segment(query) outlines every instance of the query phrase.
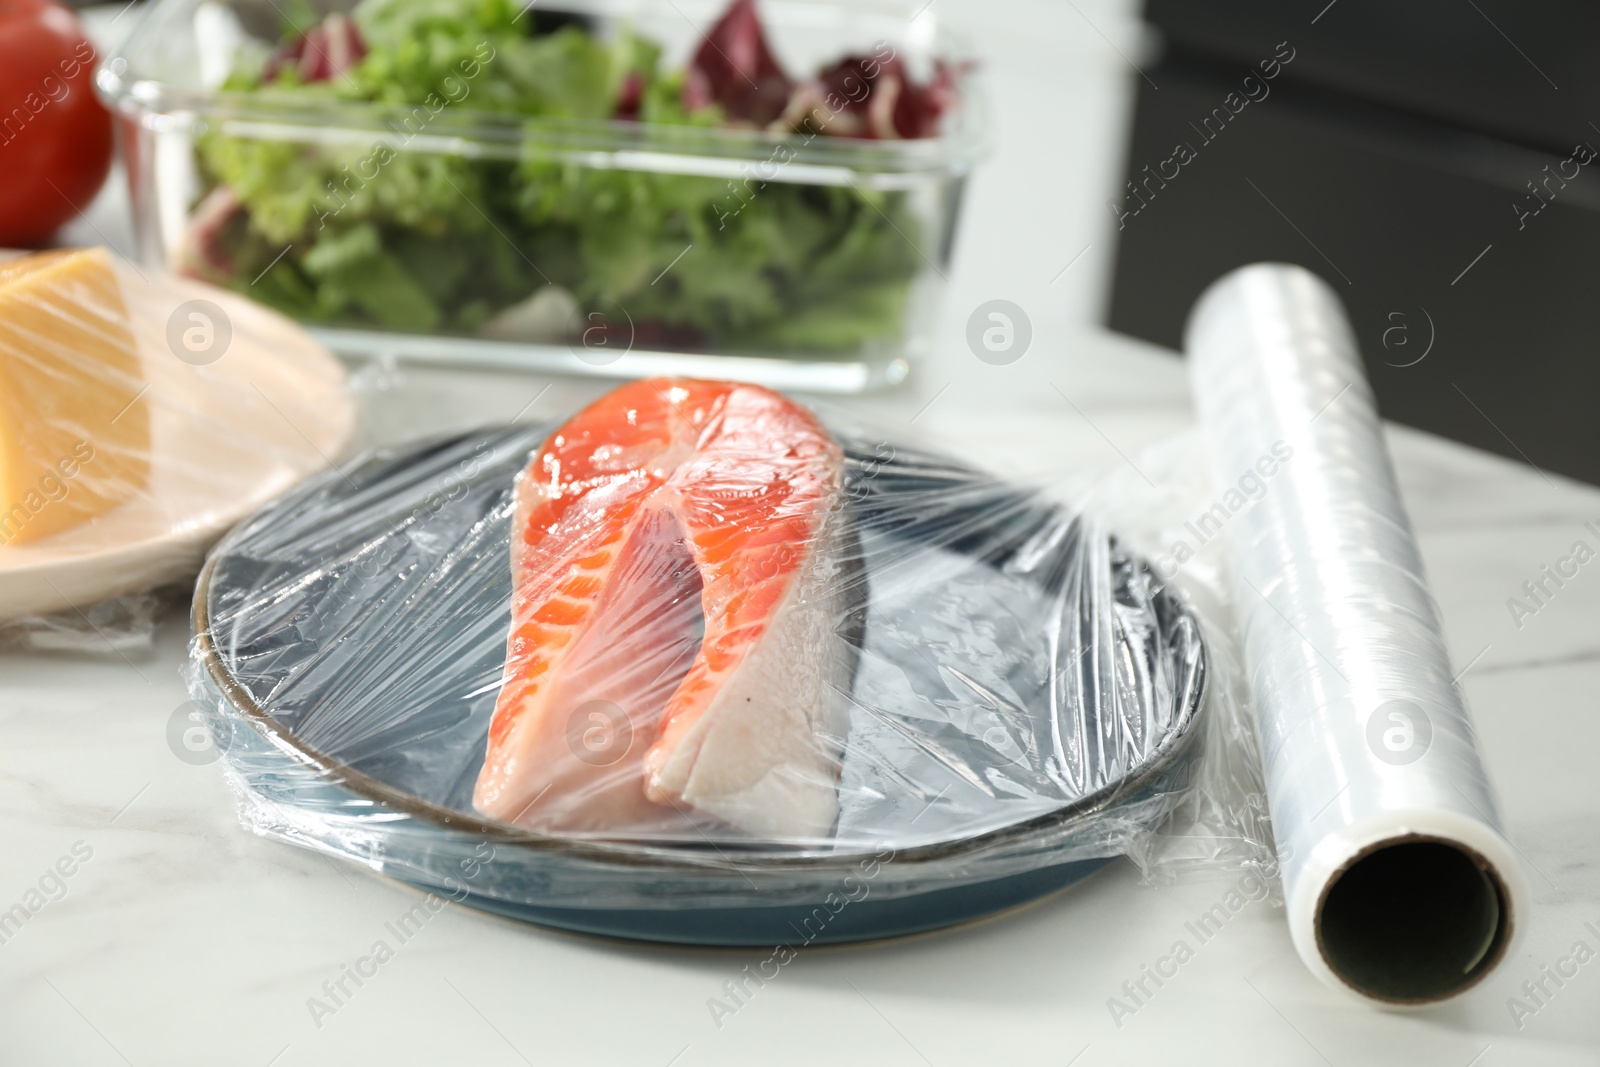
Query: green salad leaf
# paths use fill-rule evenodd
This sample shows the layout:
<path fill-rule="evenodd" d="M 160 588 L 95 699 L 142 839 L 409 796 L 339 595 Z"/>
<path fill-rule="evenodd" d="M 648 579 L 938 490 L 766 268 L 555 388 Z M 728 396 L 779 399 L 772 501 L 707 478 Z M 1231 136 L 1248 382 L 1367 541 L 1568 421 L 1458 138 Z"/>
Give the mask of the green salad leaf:
<path fill-rule="evenodd" d="M 364 0 L 352 14 L 363 51 L 342 69 L 308 80 L 294 61 L 242 63 L 223 88 L 294 107 L 363 103 L 393 106 L 389 136 L 317 136 L 290 123 L 271 133 L 222 124 L 197 139 L 197 154 L 210 190 L 225 189 L 236 203 L 225 223 L 196 224 L 190 239 L 190 267 L 310 322 L 417 332 L 474 333 L 501 311 L 552 285 L 568 290 L 581 308 L 625 313 L 642 345 L 805 353 L 845 353 L 900 337 L 912 283 L 923 268 L 918 220 L 905 193 L 776 181 L 744 181 L 590 165 L 559 154 L 538 133 L 549 120 L 602 121 L 624 108 L 641 122 L 714 127 L 723 121 L 718 107 L 684 108 L 682 71 L 664 71 L 658 44 L 628 31 L 603 41 L 584 26 L 502 0 Z M 454 123 L 470 112 L 518 116 L 532 123 L 522 149 L 496 154 L 451 152 Z M 301 18 L 285 40 L 304 49 L 308 24 Z"/>

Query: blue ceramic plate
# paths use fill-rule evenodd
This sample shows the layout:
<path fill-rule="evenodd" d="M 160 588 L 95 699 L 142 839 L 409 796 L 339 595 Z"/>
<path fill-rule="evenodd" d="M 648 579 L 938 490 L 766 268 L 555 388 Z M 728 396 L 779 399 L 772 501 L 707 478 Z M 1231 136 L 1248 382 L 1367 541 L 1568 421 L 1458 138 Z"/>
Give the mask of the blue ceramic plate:
<path fill-rule="evenodd" d="M 549 836 L 482 818 L 470 805 L 502 669 L 511 591 L 508 557 L 512 482 L 545 430 L 525 427 L 479 433 L 369 458 L 318 479 L 244 523 L 213 553 L 195 595 L 197 692 L 255 830 L 329 852 L 486 911 L 563 929 L 633 939 L 707 945 L 850 942 L 927 930 L 992 914 L 1062 888 L 1109 863 L 1135 834 L 1161 820 L 1185 783 L 1205 681 L 1205 654 L 1193 616 L 1140 562 L 1051 503 L 942 460 L 851 439 L 846 483 L 861 542 L 863 616 L 849 630 L 860 651 L 838 821 L 830 841 L 785 846 L 729 837 L 649 841 Z"/>

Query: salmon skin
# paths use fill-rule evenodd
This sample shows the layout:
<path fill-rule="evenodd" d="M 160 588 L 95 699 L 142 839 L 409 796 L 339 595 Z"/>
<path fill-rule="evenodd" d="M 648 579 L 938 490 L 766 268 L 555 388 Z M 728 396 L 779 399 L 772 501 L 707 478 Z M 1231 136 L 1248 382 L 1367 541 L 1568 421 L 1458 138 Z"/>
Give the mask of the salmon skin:
<path fill-rule="evenodd" d="M 655 378 L 623 386 L 601 398 L 557 430 L 534 455 L 516 482 L 511 552 L 514 592 L 505 668 L 473 805 L 492 818 L 548 832 L 647 835 L 703 830 L 707 818 L 767 839 L 815 839 L 827 834 L 836 819 L 840 755 L 848 725 L 848 692 L 857 649 L 840 629 L 860 614 L 855 541 L 844 504 L 844 452 L 812 414 L 777 393 L 750 384 Z"/>

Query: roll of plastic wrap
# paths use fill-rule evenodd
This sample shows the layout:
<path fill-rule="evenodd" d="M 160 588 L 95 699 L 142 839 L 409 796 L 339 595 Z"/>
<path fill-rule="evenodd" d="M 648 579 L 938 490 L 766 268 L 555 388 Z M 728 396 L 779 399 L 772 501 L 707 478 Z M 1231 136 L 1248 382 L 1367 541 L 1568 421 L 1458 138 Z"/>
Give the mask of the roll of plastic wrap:
<path fill-rule="evenodd" d="M 1218 495 L 1217 506 L 1197 521 L 1206 537 L 1226 536 L 1292 937 L 1304 962 L 1324 981 L 1382 1005 L 1419 1005 L 1452 997 L 1477 983 L 1505 957 L 1526 898 L 1522 873 L 1499 825 L 1496 804 L 1454 676 L 1351 328 L 1334 293 L 1308 270 L 1259 263 L 1231 272 L 1202 295 L 1187 324 L 1186 349 Z"/>

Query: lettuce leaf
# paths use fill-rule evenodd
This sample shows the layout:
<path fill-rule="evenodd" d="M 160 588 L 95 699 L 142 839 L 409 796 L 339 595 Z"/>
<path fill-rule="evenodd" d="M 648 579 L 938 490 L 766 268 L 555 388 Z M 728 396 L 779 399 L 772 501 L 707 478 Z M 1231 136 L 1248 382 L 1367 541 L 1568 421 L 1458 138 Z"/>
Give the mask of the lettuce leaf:
<path fill-rule="evenodd" d="M 664 72 L 658 44 L 626 31 L 602 42 L 581 26 L 505 0 L 366 0 L 352 13 L 365 51 L 352 63 L 317 81 L 302 81 L 294 64 L 258 64 L 235 71 L 226 88 L 298 104 L 363 101 L 397 106 L 393 135 L 366 144 L 240 134 L 225 124 L 197 139 L 199 162 L 211 186 L 227 186 L 239 203 L 239 217 L 207 238 L 225 244 L 202 258 L 230 267 L 216 278 L 307 321 L 420 332 L 472 333 L 496 312 L 553 283 L 571 291 L 582 307 L 622 313 L 635 324 L 639 342 L 789 352 L 843 353 L 899 337 L 912 283 L 922 269 L 920 228 L 907 194 L 599 168 L 548 157 L 531 137 L 515 161 L 422 151 L 417 136 L 447 129 L 450 108 L 540 119 L 605 120 L 622 105 L 642 122 L 713 125 L 723 122 L 720 106 L 685 109 L 683 71 Z"/>

